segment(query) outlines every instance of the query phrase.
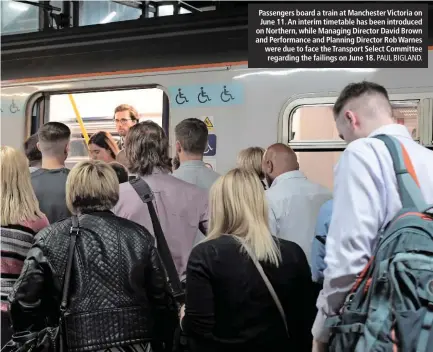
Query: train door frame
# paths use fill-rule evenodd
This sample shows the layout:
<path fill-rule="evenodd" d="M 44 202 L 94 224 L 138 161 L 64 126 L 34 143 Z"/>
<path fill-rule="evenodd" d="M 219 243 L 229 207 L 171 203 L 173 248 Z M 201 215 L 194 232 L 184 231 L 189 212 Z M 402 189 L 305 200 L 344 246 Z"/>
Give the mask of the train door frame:
<path fill-rule="evenodd" d="M 25 123 L 25 139 L 37 131 L 40 126 L 49 121 L 49 117 L 50 97 L 53 95 L 88 93 L 129 90 L 148 89 L 159 89 L 163 92 L 162 107 L 162 126 L 168 138 L 170 138 L 169 132 L 170 122 L 170 108 L 168 91 L 164 86 L 157 84 L 150 84 L 136 85 L 109 86 L 100 88 L 70 89 L 44 90 L 43 88 L 39 91 L 30 96 L 26 104 Z M 33 112 L 35 104 L 39 104 L 38 109 L 42 111 L 38 114 L 39 119 L 33 119 Z M 38 125 L 34 126 L 33 122 L 38 123 Z"/>

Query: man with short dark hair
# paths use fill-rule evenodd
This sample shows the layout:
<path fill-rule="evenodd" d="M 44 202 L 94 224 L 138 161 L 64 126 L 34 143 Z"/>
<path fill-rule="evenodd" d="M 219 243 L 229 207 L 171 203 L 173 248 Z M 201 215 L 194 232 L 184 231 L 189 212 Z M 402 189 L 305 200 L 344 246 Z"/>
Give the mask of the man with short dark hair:
<path fill-rule="evenodd" d="M 388 135 L 397 139 L 404 147 L 413 165 L 423 195 L 427 204 L 433 204 L 433 152 L 415 142 L 405 126 L 395 123 L 388 94 L 385 88 L 373 82 L 351 83 L 343 89 L 333 108 L 334 116 L 339 134 L 348 144 L 335 169 L 332 215 L 326 241 L 324 280 L 323 288 L 317 302 L 318 313 L 312 331 L 314 339 L 313 351 L 325 351 L 331 333 L 325 326 L 326 317 L 338 314 L 357 277 L 362 271 L 375 251 L 379 234 L 395 217 L 402 207 L 392 158 L 384 142 L 374 136 Z"/>
<path fill-rule="evenodd" d="M 38 137 L 37 133 L 36 133 L 32 135 L 25 141 L 24 146 L 24 150 L 27 158 L 29 162 L 29 167 L 30 173 L 34 172 L 35 171 L 41 167 L 42 163 L 42 155 L 40 151 L 37 146 L 38 141 Z"/>
<path fill-rule="evenodd" d="M 175 128 L 176 144 L 176 155 L 181 165 L 173 172 L 173 176 L 185 181 L 196 185 L 202 188 L 209 189 L 220 175 L 207 167 L 203 160 L 203 156 L 208 144 L 208 130 L 206 124 L 202 121 L 196 118 L 188 118 L 179 123 Z"/>
<path fill-rule="evenodd" d="M 41 168 L 33 172 L 31 176 L 31 181 L 42 212 L 45 213 L 50 223 L 54 223 L 71 215 L 66 205 L 66 180 L 70 170 L 65 167 L 65 161 L 68 155 L 70 138 L 71 134 L 70 129 L 65 124 L 58 122 L 48 122 L 41 127 L 38 131 L 38 141 L 37 146 L 42 155 L 42 163 Z"/>
<path fill-rule="evenodd" d="M 126 104 L 121 104 L 115 108 L 114 115 L 114 120 L 116 128 L 118 133 L 121 138 L 118 142 L 118 146 L 121 151 L 124 146 L 124 139 L 128 132 L 130 128 L 139 122 L 139 116 L 137 110 L 133 106 Z"/>
<path fill-rule="evenodd" d="M 198 229 L 206 233 L 208 224 L 208 192 L 205 190 L 171 176 L 171 161 L 168 154 L 168 139 L 163 129 L 153 121 L 145 121 L 132 126 L 129 130 L 125 145 L 125 154 L 128 161 L 128 168 L 131 173 L 143 178 L 149 185 L 154 195 L 154 204 L 171 253 L 179 275 L 183 277 L 185 273 L 187 261 L 192 248 Z M 154 233 L 147 206 L 141 199 L 129 182 L 120 185 L 120 196 L 119 201 L 113 210 L 115 214 L 138 223 L 147 228 L 150 232 Z"/>

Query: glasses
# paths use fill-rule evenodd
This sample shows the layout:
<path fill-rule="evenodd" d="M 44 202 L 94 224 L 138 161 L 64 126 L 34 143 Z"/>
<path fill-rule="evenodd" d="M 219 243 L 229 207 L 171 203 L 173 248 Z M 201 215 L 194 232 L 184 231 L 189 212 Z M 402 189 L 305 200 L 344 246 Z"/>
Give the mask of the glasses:
<path fill-rule="evenodd" d="M 126 125 L 128 121 L 132 121 L 132 119 L 114 119 L 115 124 L 119 124 L 120 123 L 122 125 Z"/>

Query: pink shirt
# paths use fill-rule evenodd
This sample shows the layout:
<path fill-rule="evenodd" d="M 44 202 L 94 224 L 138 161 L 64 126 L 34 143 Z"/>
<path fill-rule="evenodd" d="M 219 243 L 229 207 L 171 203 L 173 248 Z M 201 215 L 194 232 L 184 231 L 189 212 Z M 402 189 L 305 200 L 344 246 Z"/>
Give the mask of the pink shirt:
<path fill-rule="evenodd" d="M 37 233 L 38 232 L 44 228 L 48 226 L 49 226 L 49 222 L 46 216 L 44 214 L 43 217 L 36 219 L 38 220 L 34 220 L 24 221 L 19 224 L 26 227 L 27 227 L 31 229 L 35 232 Z"/>
<path fill-rule="evenodd" d="M 34 241 L 34 234 L 26 230 L 12 225 L 8 226 L 2 227 L 1 246 L 1 257 L 0 270 L 3 277 L 1 279 L 1 292 L 2 298 L 0 304 L 1 311 L 8 311 L 8 306 L 7 297 L 10 293 L 21 272 L 28 251 L 31 247 Z M 45 214 L 44 216 L 35 220 L 23 221 L 18 225 L 25 227 L 32 230 L 36 233 L 49 225 L 49 223 Z"/>
<path fill-rule="evenodd" d="M 180 180 L 168 173 L 157 170 L 155 170 L 153 174 L 142 178 L 149 184 L 155 196 L 154 205 L 157 213 L 177 270 L 180 276 L 184 274 L 187 262 L 195 240 L 200 222 L 207 231 L 208 213 L 208 191 L 186 182 Z M 149 214 L 147 206 L 140 198 L 128 181 L 120 185 L 120 197 L 117 205 L 113 208 L 113 212 L 119 216 L 133 221 L 142 225 L 152 234 L 154 234 L 152 223 Z"/>

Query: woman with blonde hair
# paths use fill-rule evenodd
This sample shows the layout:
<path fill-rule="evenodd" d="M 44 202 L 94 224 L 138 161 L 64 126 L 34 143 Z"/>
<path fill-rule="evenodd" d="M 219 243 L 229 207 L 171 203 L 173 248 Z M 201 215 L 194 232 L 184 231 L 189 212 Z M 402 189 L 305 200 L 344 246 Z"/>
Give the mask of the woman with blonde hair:
<path fill-rule="evenodd" d="M 259 178 L 261 182 L 264 189 L 266 189 L 266 186 L 264 182 L 265 176 L 262 170 L 262 162 L 265 151 L 265 149 L 258 147 L 249 147 L 249 148 L 241 150 L 238 155 L 237 162 L 237 167 L 248 170 L 256 174 Z"/>
<path fill-rule="evenodd" d="M 11 337 L 11 332 L 8 311 L 9 303 L 8 305 L 7 297 L 20 274 L 27 253 L 33 243 L 34 235 L 43 228 L 49 225 L 47 218 L 39 209 L 39 205 L 31 184 L 29 166 L 25 154 L 9 146 L 1 146 L 1 181 L 1 275 L 1 341 L 2 346 L 8 342 Z"/>
<path fill-rule="evenodd" d="M 294 351 L 298 352 L 311 351 L 312 338 L 310 332 L 314 317 L 314 298 L 312 294 L 311 273 L 304 253 L 297 244 L 272 237 L 268 225 L 268 212 L 264 191 L 257 176 L 253 173 L 243 169 L 234 169 L 217 180 L 210 190 L 210 226 L 207 238 L 193 249 L 188 262 L 186 285 L 187 294 L 184 316 L 180 325 L 189 338 L 191 351 L 262 351 Z"/>
<path fill-rule="evenodd" d="M 57 326 L 61 314 L 59 304 L 66 275 L 70 275 L 70 290 L 68 290 L 66 312 L 63 316 L 66 350 L 117 352 L 131 351 L 140 352 L 149 351 L 152 343 L 153 351 L 161 351 L 167 337 L 167 331 L 171 319 L 175 320 L 177 314 L 161 262 L 157 253 L 152 235 L 141 225 L 115 215 L 110 211 L 119 200 L 119 183 L 115 172 L 109 164 L 99 161 L 86 161 L 77 164 L 69 173 L 66 185 L 66 204 L 74 216 L 51 225 L 39 233 L 37 241 L 28 254 L 21 274 L 10 296 L 12 321 L 15 332 L 39 332 L 47 326 Z M 65 270 L 69 261 L 69 253 L 73 253 L 70 271 Z M 71 242 L 74 250 L 69 252 Z"/>

